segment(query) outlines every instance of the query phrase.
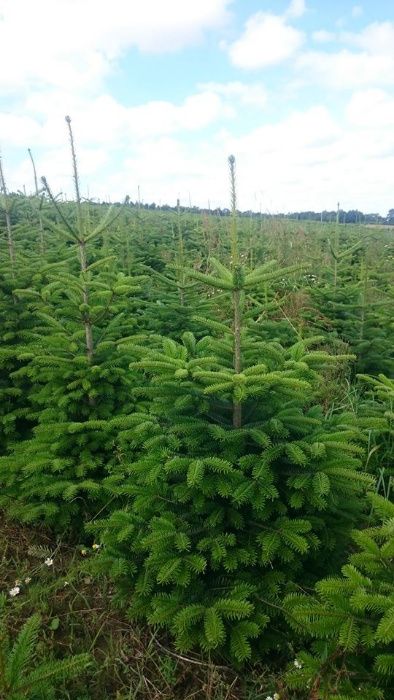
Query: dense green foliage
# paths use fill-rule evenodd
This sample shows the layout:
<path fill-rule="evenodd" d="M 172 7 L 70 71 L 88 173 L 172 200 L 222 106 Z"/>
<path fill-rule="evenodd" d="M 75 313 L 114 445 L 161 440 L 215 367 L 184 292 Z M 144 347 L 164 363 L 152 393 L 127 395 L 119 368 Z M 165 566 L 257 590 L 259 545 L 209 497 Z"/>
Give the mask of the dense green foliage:
<path fill-rule="evenodd" d="M 287 677 L 292 686 L 302 688 L 307 683 L 318 692 L 318 698 L 329 698 L 337 695 L 342 698 L 359 698 L 362 691 L 362 697 L 376 698 L 391 697 L 394 689 L 394 504 L 373 493 L 370 497 L 374 511 L 381 519 L 379 523 L 353 533 L 353 539 L 357 546 L 357 551 L 351 555 L 347 564 L 342 567 L 342 576 L 323 579 L 316 586 L 316 597 L 297 594 L 289 595 L 285 601 L 289 623 L 302 635 L 309 634 L 318 640 L 313 644 L 311 653 L 305 652 L 299 655 L 301 669 L 294 668 Z"/>
<path fill-rule="evenodd" d="M 356 652 L 361 654 L 366 688 L 373 688 L 371 677 L 391 668 L 380 646 L 392 640 L 378 632 L 390 607 L 391 521 L 372 526 L 367 491 L 377 489 L 372 503 L 377 512 L 389 514 L 393 473 L 393 231 L 330 223 L 320 225 L 236 216 L 235 163 L 230 157 L 231 217 L 182 210 L 154 212 L 129 205 L 99 206 L 81 200 L 71 131 L 76 202 L 59 203 L 45 180 L 42 197 L 10 197 L 3 186 L 0 224 L 5 234 L 0 253 L 0 505 L 10 518 L 45 526 L 72 542 L 91 537 L 102 544 L 94 566 L 115 582 L 118 603 L 132 616 L 169 631 L 179 651 L 193 650 L 229 660 L 238 668 L 244 661 L 280 658 L 283 667 L 304 634 L 320 638 L 301 654 L 304 666 L 289 675 L 289 687 L 300 688 L 306 680 L 311 684 L 310 698 L 354 697 L 353 667 Z M 22 634 L 36 638 L 38 619 L 33 617 Z M 348 672 L 337 684 L 338 667 L 345 655 Z M 376 697 L 389 697 L 381 681 Z M 352 555 L 352 536 L 362 551 Z M 298 593 L 316 588 L 318 598 Z M 335 624 L 327 623 L 334 609 Z"/>
<path fill-rule="evenodd" d="M 132 596 L 132 614 L 146 615 L 151 623 L 169 624 L 182 651 L 197 645 L 210 650 L 228 643 L 230 653 L 237 662 L 249 657 L 252 651 L 249 638 L 259 637 L 273 616 L 283 589 L 292 581 L 306 579 L 316 551 L 321 548 L 319 566 L 338 557 L 338 540 L 342 549 L 346 543 L 346 531 L 360 512 L 360 494 L 372 478 L 359 472 L 362 457 L 361 436 L 350 415 L 342 414 L 326 418 L 314 401 L 314 390 L 319 378 L 318 368 L 345 359 L 307 348 L 321 343 L 321 338 L 311 338 L 284 349 L 279 343 L 262 342 L 246 324 L 241 330 L 241 372 L 234 368 L 233 347 L 236 328 L 220 322 L 205 320 L 216 334 L 197 341 L 191 333 L 184 333 L 182 344 L 163 339 L 161 348 L 149 350 L 135 344 L 134 351 L 140 358 L 131 365 L 145 371 L 152 379 L 142 394 L 150 401 L 150 411 L 136 414 L 122 441 L 123 461 L 104 486 L 111 495 L 127 497 L 127 505 L 93 527 L 103 531 L 103 562 Z M 239 267 L 232 273 L 216 263 L 221 277 L 206 276 L 205 281 L 227 287 L 233 296 L 251 286 L 284 272 L 274 273 L 271 265 L 245 275 L 243 286 Z M 265 632 L 260 647 L 276 645 L 277 635 Z"/>

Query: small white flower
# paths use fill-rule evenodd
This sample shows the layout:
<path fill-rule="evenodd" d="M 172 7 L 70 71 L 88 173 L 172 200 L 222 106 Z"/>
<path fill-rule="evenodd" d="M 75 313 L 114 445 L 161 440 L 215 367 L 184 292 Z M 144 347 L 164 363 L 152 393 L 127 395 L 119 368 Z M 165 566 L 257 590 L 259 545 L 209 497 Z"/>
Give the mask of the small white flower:
<path fill-rule="evenodd" d="M 302 663 L 297 659 L 294 660 L 294 665 L 297 669 L 301 669 L 302 667 Z"/>
<path fill-rule="evenodd" d="M 69 586 L 69 582 L 68 581 L 64 581 L 64 587 L 65 587 Z"/>
<path fill-rule="evenodd" d="M 10 589 L 9 593 L 10 597 L 14 597 L 18 595 L 20 592 L 20 587 L 18 586 L 16 586 L 11 589 Z"/>
<path fill-rule="evenodd" d="M 273 700 L 272 696 L 268 696 L 267 695 L 266 700 Z"/>
<path fill-rule="evenodd" d="M 25 585 L 26 584 L 29 584 L 31 581 L 32 580 L 31 577 L 26 577 L 24 580 Z"/>
<path fill-rule="evenodd" d="M 100 549 L 100 544 L 95 543 L 92 545 L 92 549 L 96 550 Z"/>
<path fill-rule="evenodd" d="M 21 580 L 17 579 L 16 581 L 15 579 L 15 587 L 17 587 L 21 585 L 22 584 Z"/>
<path fill-rule="evenodd" d="M 87 552 L 87 551 L 86 549 L 82 549 L 81 551 L 81 555 L 84 556 L 86 556 Z"/>
<path fill-rule="evenodd" d="M 46 558 L 44 563 L 45 563 L 46 566 L 51 567 L 53 564 L 53 559 L 48 557 L 49 558 Z"/>
<path fill-rule="evenodd" d="M 274 693 L 273 700 L 280 700 L 280 694 L 278 693 Z"/>

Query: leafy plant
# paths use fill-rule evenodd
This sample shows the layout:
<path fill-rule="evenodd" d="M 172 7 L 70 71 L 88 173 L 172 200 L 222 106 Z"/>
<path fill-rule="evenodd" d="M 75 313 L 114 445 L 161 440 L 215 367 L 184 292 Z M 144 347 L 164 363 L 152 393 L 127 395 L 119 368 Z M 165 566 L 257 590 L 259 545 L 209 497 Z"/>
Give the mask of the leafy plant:
<path fill-rule="evenodd" d="M 87 669 L 91 665 L 92 660 L 89 654 L 82 654 L 59 660 L 51 659 L 37 662 L 37 648 L 41 619 L 38 614 L 33 615 L 26 621 L 13 642 L 9 638 L 6 627 L 4 610 L 5 606 L 5 595 L 0 596 L 0 696 L 7 700 L 49 700 L 56 697 L 55 692 L 59 681 L 66 682 Z"/>
<path fill-rule="evenodd" d="M 342 567 L 342 576 L 330 577 L 316 583 L 316 596 L 295 593 L 288 595 L 285 601 L 288 622 L 300 636 L 311 636 L 317 640 L 313 643 L 311 652 L 301 652 L 298 656 L 300 663 L 288 673 L 287 679 L 291 687 L 302 688 L 308 683 L 310 690 L 310 698 L 325 700 L 329 698 L 359 698 L 362 691 L 362 697 L 379 698 L 391 698 L 394 691 L 394 504 L 376 494 L 369 495 L 375 514 L 381 519 L 378 524 L 352 534 L 358 551 L 350 555 L 348 563 Z"/>
<path fill-rule="evenodd" d="M 362 429 L 367 430 L 369 434 L 368 459 L 368 468 L 378 475 L 377 491 L 391 500 L 394 490 L 394 380 L 380 373 L 378 377 L 373 377 L 366 375 L 358 375 L 361 387 L 367 389 L 359 403 L 358 412 L 358 423 Z"/>

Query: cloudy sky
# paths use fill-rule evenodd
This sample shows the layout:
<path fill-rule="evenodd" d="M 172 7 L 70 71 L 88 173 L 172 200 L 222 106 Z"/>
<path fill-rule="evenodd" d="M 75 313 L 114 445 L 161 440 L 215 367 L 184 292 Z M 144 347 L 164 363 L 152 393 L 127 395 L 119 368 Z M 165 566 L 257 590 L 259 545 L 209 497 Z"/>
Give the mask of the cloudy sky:
<path fill-rule="evenodd" d="M 77 145 L 83 194 L 93 197 L 120 199 L 127 193 L 135 201 L 139 185 L 143 201 L 174 204 L 178 196 L 183 204 L 228 205 L 226 159 L 231 152 L 237 157 L 239 208 L 273 212 L 306 209 L 334 209 L 339 200 L 342 207 L 386 214 L 394 205 L 394 0 L 264 0 L 39 0 L 0 0 L 0 142 L 9 189 L 33 190 L 33 178 L 27 148 L 33 149 L 39 174 L 47 177 L 54 190 L 72 194 L 65 114 L 71 115 Z"/>

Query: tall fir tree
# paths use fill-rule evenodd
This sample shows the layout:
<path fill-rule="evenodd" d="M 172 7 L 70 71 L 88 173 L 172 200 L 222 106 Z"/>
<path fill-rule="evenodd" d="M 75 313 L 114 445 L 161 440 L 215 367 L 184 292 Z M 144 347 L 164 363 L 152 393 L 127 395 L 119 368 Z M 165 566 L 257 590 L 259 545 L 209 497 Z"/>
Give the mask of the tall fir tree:
<path fill-rule="evenodd" d="M 125 344 L 135 358 L 131 371 L 139 370 L 150 382 L 138 390 L 140 404 L 127 429 L 119 434 L 120 465 L 104 483 L 110 497 L 124 500 L 124 506 L 90 527 L 102 540 L 101 566 L 115 578 L 132 615 L 169 628 L 180 650 L 198 647 L 209 653 L 220 650 L 239 663 L 270 647 L 283 644 L 286 633 L 280 630 L 279 605 L 283 591 L 292 581 L 316 580 L 320 566 L 341 555 L 349 540 L 349 532 L 359 516 L 364 503 L 360 496 L 373 480 L 362 471 L 363 438 L 350 415 L 340 414 L 328 418 L 313 400 L 321 369 L 333 362 L 347 361 L 349 356 L 333 357 L 319 348 L 322 337 L 300 340 L 288 348 L 259 338 L 252 313 L 255 295 L 275 280 L 299 271 L 299 265 L 284 269 L 269 261 L 250 271 L 240 260 L 236 209 L 235 159 L 229 158 L 232 217 L 230 233 L 231 261 L 229 268 L 211 256 L 209 274 L 183 267 L 184 276 L 220 293 L 216 318 L 194 318 L 206 332 L 200 339 L 185 331 L 181 343 L 169 338 Z"/>
<path fill-rule="evenodd" d="M 64 214 L 44 178 L 44 187 L 61 223 L 57 224 L 44 217 L 43 221 L 53 234 L 66 240 L 69 252 L 60 265 L 42 267 L 40 287 L 14 290 L 17 300 L 26 300 L 34 310 L 37 321 L 26 342 L 15 347 L 15 356 L 22 366 L 13 372 L 13 380 L 30 384 L 28 419 L 37 424 L 31 435 L 10 445 L 9 453 L 0 458 L 1 505 L 12 515 L 25 521 L 42 520 L 62 529 L 73 520 L 75 529 L 81 528 L 84 516 L 100 509 L 106 503 L 101 483 L 110 466 L 118 459 L 113 444 L 119 425 L 124 424 L 134 405 L 130 393 L 134 377 L 127 368 L 130 358 L 117 352 L 117 341 L 134 330 L 133 307 L 143 278 L 128 276 L 113 269 L 111 257 L 90 261 L 90 248 L 106 229 L 110 229 L 119 213 L 109 209 L 103 219 L 95 226 L 91 226 L 89 206 L 81 201 L 75 151 L 70 119 L 66 118 L 70 137 L 76 200 L 75 205 L 75 220 Z"/>

